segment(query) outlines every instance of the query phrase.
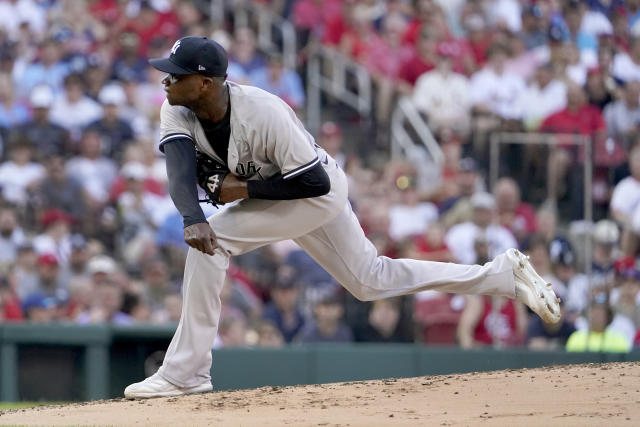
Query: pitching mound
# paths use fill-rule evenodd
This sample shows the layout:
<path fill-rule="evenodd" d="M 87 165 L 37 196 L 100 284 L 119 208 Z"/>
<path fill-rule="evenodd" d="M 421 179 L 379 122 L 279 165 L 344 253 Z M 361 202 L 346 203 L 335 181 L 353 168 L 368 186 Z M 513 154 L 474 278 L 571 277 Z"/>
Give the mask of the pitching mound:
<path fill-rule="evenodd" d="M 590 425 L 627 426 L 640 425 L 640 363 L 618 363 L 581 365 L 401 379 L 380 380 L 293 387 L 267 387 L 251 390 L 218 392 L 200 395 L 133 401 L 122 399 L 9 411 L 0 414 L 0 424 L 33 425 L 147 425 L 152 426 L 207 425 L 262 426 L 299 425 L 320 426 L 435 425 L 493 425 L 518 426 L 563 425 Z"/>

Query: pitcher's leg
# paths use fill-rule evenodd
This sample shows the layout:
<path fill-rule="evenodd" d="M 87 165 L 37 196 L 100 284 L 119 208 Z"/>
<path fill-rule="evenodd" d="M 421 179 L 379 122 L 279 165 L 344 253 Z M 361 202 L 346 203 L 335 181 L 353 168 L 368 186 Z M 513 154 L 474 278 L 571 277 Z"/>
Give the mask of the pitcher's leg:
<path fill-rule="evenodd" d="M 229 262 L 229 258 L 223 250 L 217 248 L 215 256 L 207 255 L 190 247 L 187 257 L 184 274 L 183 289 L 183 303 L 181 317 L 175 333 L 166 353 L 163 364 L 159 371 L 161 376 L 172 383 L 181 387 L 190 387 L 199 385 L 206 381 L 210 381 L 211 352 L 217 332 L 221 308 L 220 293 L 225 281 L 225 277 Z"/>
<path fill-rule="evenodd" d="M 428 289 L 461 294 L 479 294 L 505 296 L 515 298 L 515 283 L 512 264 L 503 254 L 485 265 L 464 265 L 406 259 L 392 259 L 378 255 L 374 246 L 365 236 L 354 213 L 348 205 L 336 218 L 305 236 L 299 238 L 295 241 L 357 298 L 363 300 L 372 300 L 413 293 Z"/>

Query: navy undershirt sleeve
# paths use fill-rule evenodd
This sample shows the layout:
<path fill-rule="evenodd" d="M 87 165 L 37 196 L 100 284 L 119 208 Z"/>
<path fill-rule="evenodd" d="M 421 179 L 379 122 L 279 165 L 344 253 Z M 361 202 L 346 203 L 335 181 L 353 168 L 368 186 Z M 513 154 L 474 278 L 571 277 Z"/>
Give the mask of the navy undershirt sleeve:
<path fill-rule="evenodd" d="M 283 179 L 280 174 L 265 180 L 252 180 L 247 182 L 247 187 L 249 198 L 273 200 L 287 200 L 316 197 L 324 195 L 329 192 L 331 187 L 330 180 L 321 163 L 317 163 L 314 167 L 299 175 L 289 179 Z"/>
<path fill-rule="evenodd" d="M 191 140 L 184 138 L 169 141 L 162 145 L 162 149 L 166 157 L 166 163 L 168 178 L 168 187 L 169 193 L 177 209 L 183 217 L 184 227 L 197 223 L 202 223 L 207 222 L 203 212 L 199 204 L 197 185 L 196 164 L 196 150 Z"/>

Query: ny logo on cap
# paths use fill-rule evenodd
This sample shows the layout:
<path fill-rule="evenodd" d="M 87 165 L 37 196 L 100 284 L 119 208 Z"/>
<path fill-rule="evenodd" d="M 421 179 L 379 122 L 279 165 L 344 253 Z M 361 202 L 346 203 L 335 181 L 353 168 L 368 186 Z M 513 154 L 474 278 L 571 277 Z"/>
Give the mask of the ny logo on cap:
<path fill-rule="evenodd" d="M 171 54 L 174 56 L 177 50 L 180 46 L 181 44 L 181 40 L 179 40 L 175 42 L 171 50 Z"/>

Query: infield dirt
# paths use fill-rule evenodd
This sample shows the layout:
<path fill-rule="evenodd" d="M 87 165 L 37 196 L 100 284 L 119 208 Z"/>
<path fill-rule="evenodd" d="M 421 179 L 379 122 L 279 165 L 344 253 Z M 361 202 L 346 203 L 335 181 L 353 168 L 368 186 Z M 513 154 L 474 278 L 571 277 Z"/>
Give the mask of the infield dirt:
<path fill-rule="evenodd" d="M 628 426 L 640 425 L 640 363 L 614 363 L 581 365 L 396 379 L 290 387 L 266 387 L 250 390 L 217 392 L 199 395 L 134 401 L 121 399 L 8 411 L 0 414 L 0 425 L 43 425 L 178 426 L 283 426 L 380 426 L 384 425 L 483 426 Z"/>

